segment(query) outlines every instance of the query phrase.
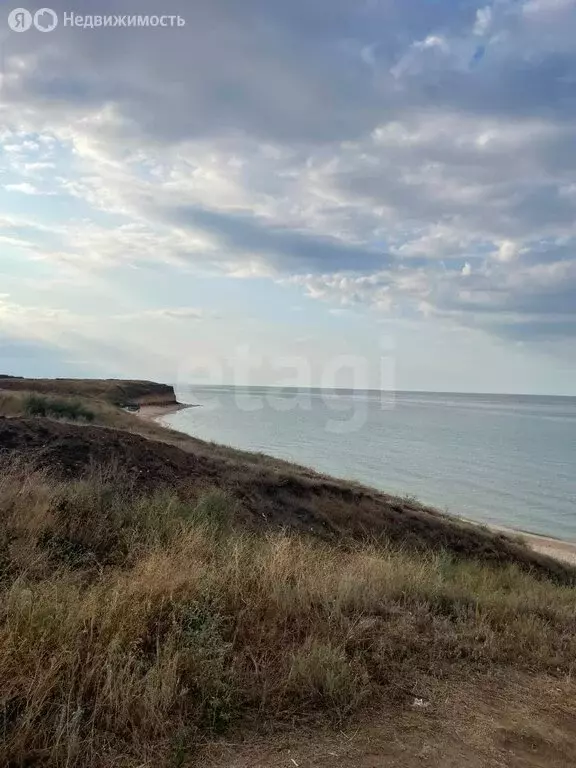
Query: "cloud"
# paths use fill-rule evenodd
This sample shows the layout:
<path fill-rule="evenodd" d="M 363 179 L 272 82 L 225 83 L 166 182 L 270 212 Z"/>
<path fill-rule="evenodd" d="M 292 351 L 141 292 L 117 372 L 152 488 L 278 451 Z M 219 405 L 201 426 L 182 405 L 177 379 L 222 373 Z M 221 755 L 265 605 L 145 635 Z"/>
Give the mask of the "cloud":
<path fill-rule="evenodd" d="M 4 189 L 10 192 L 18 192 L 29 195 L 37 195 L 42 194 L 36 187 L 26 181 L 21 183 L 9 184 L 4 185 Z"/>
<path fill-rule="evenodd" d="M 390 259 L 385 254 L 361 245 L 356 246 L 328 236 L 318 237 L 292 229 L 271 226 L 250 216 L 226 214 L 194 207 L 183 207 L 164 210 L 161 215 L 175 224 L 199 229 L 216 238 L 223 250 L 232 247 L 238 252 L 262 257 L 267 264 L 280 272 L 324 272 L 328 270 L 365 272 L 380 268 Z"/>
<path fill-rule="evenodd" d="M 492 10 L 490 6 L 486 6 L 486 7 L 479 9 L 476 14 L 476 20 L 474 26 L 473 32 L 475 35 L 482 36 L 488 32 L 492 22 Z"/>
<path fill-rule="evenodd" d="M 203 319 L 215 319 L 213 315 L 191 307 L 163 308 L 124 314 L 99 316 L 96 312 L 81 312 L 62 307 L 40 304 L 32 305 L 22 304 L 9 297 L 0 297 L 0 345 L 4 339 L 8 350 L 18 354 L 6 357 L 12 360 L 12 369 L 17 371 L 22 355 L 26 356 L 26 349 L 31 351 L 31 360 L 37 352 L 37 361 L 52 370 L 58 362 L 68 369 L 68 364 L 79 367 L 80 375 L 87 369 L 82 361 L 91 360 L 91 375 L 122 376 L 138 375 L 170 380 L 174 379 L 179 362 L 190 348 L 187 320 L 197 322 Z M 166 322 L 170 323 L 168 331 Z"/>
<path fill-rule="evenodd" d="M 520 248 L 518 244 L 510 240 L 505 240 L 499 243 L 497 252 L 495 253 L 494 257 L 500 261 L 505 262 L 513 261 L 518 255 L 520 251 Z"/>
<path fill-rule="evenodd" d="M 128 314 L 118 315 L 117 319 L 130 321 L 148 319 L 165 320 L 163 319 L 174 320 L 192 320 L 197 321 L 205 319 L 209 315 L 203 310 L 190 307 L 176 307 L 172 308 L 166 308 L 143 310 L 139 312 Z"/>
<path fill-rule="evenodd" d="M 89 366 L 85 366 L 82 362 L 71 359 L 67 352 L 54 345 L 6 335 L 0 331 L 0 358 L 2 362 L 0 366 L 0 373 L 5 374 L 30 377 L 37 376 L 40 367 L 43 375 L 56 377 L 60 376 L 81 377 L 89 375 Z"/>
<path fill-rule="evenodd" d="M 81 269 L 111 271 L 127 264 L 166 263 L 192 273 L 287 280 L 310 295 L 335 305 L 367 307 L 395 317 L 434 315 L 500 335 L 522 338 L 573 337 L 576 308 L 576 195 L 575 0 L 502 0 L 479 8 L 461 0 L 423 4 L 417 1 L 358 3 L 348 0 L 305 2 L 205 0 L 192 4 L 177 0 L 169 11 L 187 19 L 185 28 L 80 30 L 60 27 L 51 35 L 12 36 L 6 45 L 2 112 L 7 156 L 5 191 L 36 194 L 27 174 L 42 173 L 42 187 L 60 207 L 60 218 L 39 228 L 4 226 L 3 241 L 43 260 Z M 82 14 L 133 14 L 133 4 L 86 1 Z M 138 14 L 158 12 L 150 0 L 138 6 Z M 56 11 L 70 10 L 57 0 Z"/>

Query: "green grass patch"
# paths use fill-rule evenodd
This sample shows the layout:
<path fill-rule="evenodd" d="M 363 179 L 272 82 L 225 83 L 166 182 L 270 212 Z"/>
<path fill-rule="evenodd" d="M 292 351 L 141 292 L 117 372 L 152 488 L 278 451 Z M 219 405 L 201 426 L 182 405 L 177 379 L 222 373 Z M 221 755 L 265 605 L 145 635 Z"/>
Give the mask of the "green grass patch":
<path fill-rule="evenodd" d="M 96 414 L 82 403 L 76 400 L 50 397 L 32 394 L 25 398 L 24 405 L 24 411 L 27 416 L 60 418 L 77 421 L 93 422 Z"/>

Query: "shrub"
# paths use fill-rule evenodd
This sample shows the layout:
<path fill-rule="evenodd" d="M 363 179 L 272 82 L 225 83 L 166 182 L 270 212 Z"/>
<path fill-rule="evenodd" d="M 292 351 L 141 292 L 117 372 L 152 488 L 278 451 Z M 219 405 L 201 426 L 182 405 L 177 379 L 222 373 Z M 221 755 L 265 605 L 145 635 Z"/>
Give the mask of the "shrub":
<path fill-rule="evenodd" d="M 31 416 L 50 417 L 66 419 L 77 421 L 83 421 L 92 422 L 95 418 L 95 413 L 78 401 L 58 398 L 51 398 L 34 394 L 27 397 L 25 401 L 25 414 Z"/>

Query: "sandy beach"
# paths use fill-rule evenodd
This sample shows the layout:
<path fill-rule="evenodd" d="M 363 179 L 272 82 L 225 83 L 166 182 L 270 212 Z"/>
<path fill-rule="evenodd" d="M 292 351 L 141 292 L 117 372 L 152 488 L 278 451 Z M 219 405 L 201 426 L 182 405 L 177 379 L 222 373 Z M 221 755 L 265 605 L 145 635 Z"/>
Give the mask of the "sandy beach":
<path fill-rule="evenodd" d="M 526 531 L 495 524 L 487 525 L 490 530 L 516 537 L 521 537 L 530 548 L 539 553 L 576 565 L 576 542 L 563 540 Z M 461 518 L 464 522 L 477 525 L 476 521 L 466 518 Z"/>
<path fill-rule="evenodd" d="M 576 565 L 576 542 L 565 541 L 561 540 L 529 533 L 522 531 L 518 531 L 507 529 L 497 526 L 490 526 L 494 530 L 500 530 L 505 533 L 520 535 L 533 550 L 566 562 Z"/>
<path fill-rule="evenodd" d="M 190 408 L 195 406 L 187 404 L 175 403 L 176 404 L 158 405 L 145 405 L 141 406 L 139 411 L 135 415 L 147 421 L 159 421 L 166 416 L 184 409 Z"/>

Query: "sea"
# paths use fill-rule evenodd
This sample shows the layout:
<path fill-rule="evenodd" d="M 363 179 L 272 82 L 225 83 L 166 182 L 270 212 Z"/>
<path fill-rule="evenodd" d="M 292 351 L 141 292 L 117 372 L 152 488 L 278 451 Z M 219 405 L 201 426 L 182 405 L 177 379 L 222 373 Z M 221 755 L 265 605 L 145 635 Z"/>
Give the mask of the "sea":
<path fill-rule="evenodd" d="M 266 387 L 180 386 L 176 394 L 182 402 L 197 406 L 164 417 L 162 423 L 201 439 L 285 459 L 340 478 L 351 479 L 393 494 L 413 497 L 449 513 L 475 521 L 576 541 L 576 397 L 300 389 Z"/>

